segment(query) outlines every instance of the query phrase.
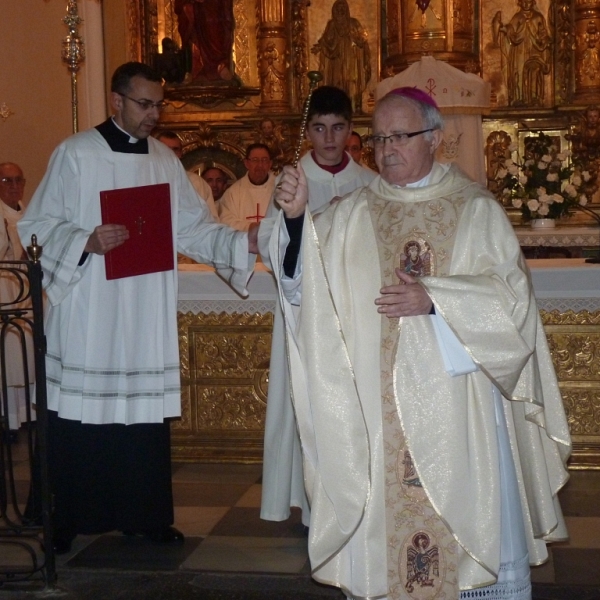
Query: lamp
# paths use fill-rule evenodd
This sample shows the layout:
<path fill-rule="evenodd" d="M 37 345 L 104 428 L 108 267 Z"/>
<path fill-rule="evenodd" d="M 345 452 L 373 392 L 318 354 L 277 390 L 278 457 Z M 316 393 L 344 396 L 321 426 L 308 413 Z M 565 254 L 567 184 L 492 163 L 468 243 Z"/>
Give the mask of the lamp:
<path fill-rule="evenodd" d="M 600 216 L 595 211 L 588 207 L 578 204 L 573 207 L 577 210 L 579 210 L 589 215 L 600 225 Z M 600 245 L 598 251 L 598 256 L 585 259 L 586 263 L 596 264 L 600 264 Z"/>

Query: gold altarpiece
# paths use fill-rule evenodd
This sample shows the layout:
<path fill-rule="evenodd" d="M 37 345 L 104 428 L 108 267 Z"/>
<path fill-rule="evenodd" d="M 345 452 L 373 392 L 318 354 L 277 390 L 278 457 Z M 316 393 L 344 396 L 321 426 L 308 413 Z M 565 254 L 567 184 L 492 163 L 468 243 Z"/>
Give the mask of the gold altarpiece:
<path fill-rule="evenodd" d="M 234 179 L 244 174 L 242 159 L 245 146 L 257 140 L 268 144 L 274 155 L 276 169 L 291 159 L 299 130 L 300 109 L 308 87 L 307 71 L 321 69 L 329 73 L 324 82 L 347 86 L 355 107 L 355 130 L 368 135 L 375 88 L 380 79 L 393 75 L 428 54 L 468 72 L 475 72 L 492 84 L 491 114 L 484 118 L 483 134 L 487 144 L 488 174 L 493 184 L 494 156 L 508 156 L 510 144 L 522 145 L 524 137 L 537 130 L 551 133 L 568 149 L 572 138 L 586 131 L 585 108 L 600 100 L 600 0 L 321 0 L 218 0 L 225 6 L 230 2 L 234 23 L 228 69 L 233 78 L 221 82 L 186 76 L 178 82 L 166 83 L 167 108 L 161 117 L 160 128 L 175 130 L 184 143 L 184 165 L 191 170 L 215 163 Z M 271 315 L 228 314 L 180 315 L 184 417 L 173 426 L 174 454 L 181 459 L 260 461 L 266 399 Z M 577 446 L 572 468 L 600 468 L 600 312 L 542 313 Z M 108 7 L 124 1 L 126 59 L 161 65 L 165 37 L 171 39 L 176 52 L 182 50 L 177 11 L 185 2 L 178 0 L 104 0 Z M 571 222 L 583 225 L 591 222 L 579 214 Z M 593 143 L 600 142 L 600 128 L 592 131 Z M 343 52 L 337 63 L 329 54 L 337 49 Z M 215 369 L 214 356 L 229 357 Z M 107 40 L 111 40 L 111 22 L 105 22 Z M 515 225 L 520 217 L 506 207 Z"/>

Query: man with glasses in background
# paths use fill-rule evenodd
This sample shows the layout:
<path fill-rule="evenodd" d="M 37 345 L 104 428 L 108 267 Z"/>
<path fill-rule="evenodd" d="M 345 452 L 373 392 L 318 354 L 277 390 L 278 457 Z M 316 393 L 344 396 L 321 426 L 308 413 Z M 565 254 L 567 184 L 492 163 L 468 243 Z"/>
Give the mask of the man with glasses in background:
<path fill-rule="evenodd" d="M 433 99 L 416 87 L 391 90 L 374 108 L 371 142 L 380 176 L 330 206 L 313 221 L 306 210 L 310 188 L 302 168 L 285 167 L 274 196 L 282 209 L 271 240 L 271 260 L 279 277 L 288 332 L 293 399 L 303 450 L 306 488 L 311 504 L 309 551 L 313 578 L 341 588 L 348 598 L 531 598 L 529 565 L 540 565 L 548 559 L 547 543 L 568 537 L 556 493 L 568 480 L 566 464 L 571 448 L 569 429 L 547 343 L 533 293 L 529 271 L 508 218 L 494 197 L 453 165 L 442 165 L 433 158 L 442 138 L 442 118 Z"/>
<path fill-rule="evenodd" d="M 150 136 L 164 103 L 160 76 L 145 64 L 133 62 L 120 66 L 112 76 L 110 101 L 115 115 L 94 128 L 66 139 L 54 152 L 47 171 L 18 227 L 22 242 L 28 242 L 34 233 L 44 250 L 41 261 L 50 306 L 46 322 L 47 350 L 46 361 L 49 416 L 49 468 L 55 503 L 53 543 L 56 553 L 68 553 L 76 534 L 95 534 L 114 530 L 145 537 L 156 543 L 183 543 L 183 534 L 173 527 L 174 518 L 171 477 L 169 419 L 181 415 L 177 317 L 177 269 L 107 281 L 104 255 L 123 244 L 133 233 L 117 222 L 101 224 L 100 191 L 169 183 L 175 258 L 177 250 L 197 261 L 211 264 L 242 294 L 255 259 L 247 253 L 257 247 L 246 235 L 214 222 L 205 204 L 199 202 L 179 159 L 167 146 Z"/>
<path fill-rule="evenodd" d="M 257 143 L 247 146 L 244 164 L 248 172 L 227 189 L 219 202 L 220 221 L 240 231 L 249 231 L 257 228 L 260 222 L 266 214 L 275 184 L 275 177 L 271 171 L 272 161 L 269 148 L 265 144 Z"/>

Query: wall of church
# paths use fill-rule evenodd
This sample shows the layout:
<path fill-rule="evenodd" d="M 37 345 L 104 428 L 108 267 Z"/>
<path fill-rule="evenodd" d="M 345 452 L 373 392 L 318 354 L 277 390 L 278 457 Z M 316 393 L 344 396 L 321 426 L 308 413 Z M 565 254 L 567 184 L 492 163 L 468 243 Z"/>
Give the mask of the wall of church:
<path fill-rule="evenodd" d="M 62 20 L 65 15 L 66 0 L 0 0 L 0 111 L 4 103 L 11 114 L 6 119 L 0 118 L 0 162 L 10 161 L 18 163 L 23 169 L 26 177 L 25 200 L 29 201 L 45 172 L 50 156 L 57 144 L 72 133 L 71 90 L 71 77 L 66 65 L 61 61 L 61 44 L 68 31 Z M 88 49 L 88 58 L 79 71 L 79 130 L 86 129 L 98 120 L 98 114 L 105 114 L 105 98 L 101 97 L 100 108 L 94 98 L 98 93 L 98 86 L 89 85 L 86 77 L 90 70 L 98 68 L 98 60 L 103 66 L 104 57 L 95 50 Z M 100 4 L 95 0 L 79 0 L 79 12 L 88 27 L 95 22 L 95 15 L 100 13 Z M 98 48 L 101 27 L 87 31 L 88 41 L 92 48 Z M 104 95 L 103 81 L 100 94 Z"/>

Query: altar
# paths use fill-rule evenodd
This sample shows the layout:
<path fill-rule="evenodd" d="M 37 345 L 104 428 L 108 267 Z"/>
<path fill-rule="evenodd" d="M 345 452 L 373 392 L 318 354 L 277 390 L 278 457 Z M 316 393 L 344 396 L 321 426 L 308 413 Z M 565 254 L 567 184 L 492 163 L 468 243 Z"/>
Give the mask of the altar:
<path fill-rule="evenodd" d="M 178 312 L 182 391 L 182 418 L 172 422 L 172 446 L 174 460 L 255 463 L 262 461 L 262 445 L 266 407 L 273 313 L 276 300 L 276 287 L 272 274 L 259 263 L 249 285 L 250 297 L 242 299 L 208 267 L 201 265 L 179 265 L 179 289 Z M 583 259 L 529 259 L 534 288 L 568 415 L 574 446 L 570 469 L 600 469 L 600 266 L 586 264 Z"/>

